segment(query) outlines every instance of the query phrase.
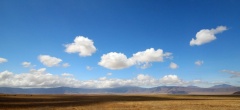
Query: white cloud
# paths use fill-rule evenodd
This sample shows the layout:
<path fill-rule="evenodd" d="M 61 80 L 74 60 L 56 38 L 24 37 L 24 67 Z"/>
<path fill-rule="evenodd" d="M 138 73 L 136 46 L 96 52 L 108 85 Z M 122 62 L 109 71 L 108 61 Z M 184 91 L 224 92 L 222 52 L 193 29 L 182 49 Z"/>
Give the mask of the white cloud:
<path fill-rule="evenodd" d="M 204 63 L 204 61 L 198 60 L 199 61 L 195 61 L 195 65 L 200 66 Z"/>
<path fill-rule="evenodd" d="M 91 69 L 92 71 L 93 67 L 87 66 L 86 65 L 86 69 L 90 71 Z"/>
<path fill-rule="evenodd" d="M 106 77 L 100 77 L 99 80 L 102 81 L 106 80 L 108 78 Z"/>
<path fill-rule="evenodd" d="M 94 45 L 94 42 L 90 39 L 87 38 L 83 36 L 77 36 L 74 40 L 74 42 L 69 44 L 66 44 L 65 47 L 66 47 L 65 52 L 70 53 L 79 53 L 79 56 L 91 56 L 94 52 L 95 54 L 96 48 Z"/>
<path fill-rule="evenodd" d="M 161 82 L 165 84 L 180 84 L 185 83 L 183 81 L 179 79 L 177 75 L 167 75 L 160 79 Z"/>
<path fill-rule="evenodd" d="M 31 67 L 31 62 L 22 62 L 22 66 L 25 67 Z"/>
<path fill-rule="evenodd" d="M 69 63 L 65 63 L 61 65 L 65 68 L 70 66 L 70 64 Z"/>
<path fill-rule="evenodd" d="M 8 71 L 0 72 L 0 86 L 5 87 L 60 87 L 64 86 L 65 87 L 80 87 L 80 85 L 81 81 L 74 79 L 76 78 L 70 77 L 66 77 L 66 74 L 63 74 L 63 76 L 54 75 L 47 72 L 45 68 L 42 68 L 37 70 L 35 69 L 31 69 L 28 73 L 14 74 L 13 73 Z"/>
<path fill-rule="evenodd" d="M 164 53 L 163 55 L 163 50 L 161 49 L 156 50 L 156 51 L 152 48 L 148 49 L 147 49 L 144 51 L 138 52 L 134 54 L 133 53 L 132 59 L 136 62 L 144 63 L 147 62 L 161 62 L 163 61 Z"/>
<path fill-rule="evenodd" d="M 105 54 L 101 57 L 101 61 L 98 63 L 99 65 L 109 69 L 112 69 L 113 70 L 126 68 L 131 66 L 135 63 L 132 60 L 127 58 L 126 55 L 122 54 L 123 53 L 109 52 L 111 53 Z"/>
<path fill-rule="evenodd" d="M 162 55 L 166 58 L 169 59 L 173 59 L 172 53 L 168 52 L 166 52 Z"/>
<path fill-rule="evenodd" d="M 136 79 L 141 81 L 153 79 L 153 77 L 152 79 L 149 75 L 139 74 L 138 75 Z"/>
<path fill-rule="evenodd" d="M 0 79 L 3 80 L 10 78 L 13 74 L 12 72 L 7 71 L 3 71 L 0 75 Z"/>
<path fill-rule="evenodd" d="M 177 69 L 179 66 L 175 63 L 171 62 L 169 66 L 171 69 Z"/>
<path fill-rule="evenodd" d="M 131 79 L 109 79 L 106 77 L 102 77 L 97 80 L 88 80 L 83 83 L 89 87 L 94 88 L 104 88 L 124 86 L 131 86 L 148 87 L 152 87 L 164 85 L 189 85 L 188 82 L 180 80 L 176 75 L 167 75 L 162 78 L 158 79 L 152 77 L 148 75 L 142 74 L 138 74 L 135 78 Z M 191 84 L 193 84 L 192 81 Z"/>
<path fill-rule="evenodd" d="M 146 86 L 150 86 L 148 85 L 156 86 L 160 83 L 159 80 L 156 79 L 148 75 L 142 74 L 138 74 L 136 78 L 134 79 L 132 83 L 134 83 L 131 85 L 138 84 L 139 87 L 139 85 Z"/>
<path fill-rule="evenodd" d="M 42 64 L 49 67 L 58 66 L 61 61 L 62 63 L 62 60 L 58 58 L 47 55 L 39 55 L 38 58 Z"/>
<path fill-rule="evenodd" d="M 63 75 L 61 76 L 68 77 L 73 77 L 73 75 L 68 73 L 64 73 L 60 75 Z"/>
<path fill-rule="evenodd" d="M 30 72 L 31 73 L 39 74 L 46 73 L 46 68 L 41 68 L 37 70 L 35 69 L 31 69 Z"/>
<path fill-rule="evenodd" d="M 198 46 L 203 44 L 208 43 L 216 39 L 215 33 L 216 34 L 220 33 L 222 32 L 228 29 L 227 28 L 226 26 L 219 26 L 215 29 L 209 29 L 211 30 L 207 29 L 203 29 L 198 32 L 197 31 L 196 38 L 196 39 L 191 38 L 193 39 L 190 41 L 190 46 L 198 45 Z"/>
<path fill-rule="evenodd" d="M 240 72 L 229 70 L 223 70 L 221 71 L 229 74 L 232 74 L 231 78 L 233 78 L 240 77 Z"/>
<path fill-rule="evenodd" d="M 8 62 L 8 60 L 4 58 L 1 58 L 0 56 L 0 63 Z"/>
<path fill-rule="evenodd" d="M 147 87 L 151 87 L 165 85 L 177 85 L 181 86 L 186 85 L 192 85 L 201 83 L 203 82 L 198 80 L 188 81 L 184 81 L 180 79 L 177 75 L 166 75 L 161 78 L 158 79 L 153 77 L 146 74 L 138 74 L 135 78 L 129 79 L 120 79 L 114 78 L 116 79 L 110 79 L 106 77 L 100 77 L 99 79 L 95 80 L 88 80 L 82 81 L 77 79 L 73 77 L 73 75 L 68 73 L 64 73 L 60 75 L 55 75 L 47 72 L 45 67 L 40 69 L 31 69 L 29 72 L 25 73 L 15 74 L 11 72 L 7 71 L 0 72 L 0 86 L 3 87 L 55 87 L 62 87 L 91 88 L 107 88 L 125 86 L 132 86 Z"/>
<path fill-rule="evenodd" d="M 125 54 L 121 53 L 111 52 L 107 54 L 105 54 L 101 57 L 101 61 L 98 63 L 99 65 L 109 69 L 111 69 L 113 70 L 126 68 L 135 65 L 141 65 L 139 66 L 143 69 L 147 68 L 151 66 L 151 62 L 163 62 L 164 58 L 170 58 L 172 54 L 168 52 L 167 53 L 163 53 L 163 50 L 160 49 L 156 50 L 155 50 L 152 48 L 148 49 L 147 49 L 144 51 L 138 52 L 134 54 L 133 55 L 132 57 L 128 58 L 127 57 Z"/>

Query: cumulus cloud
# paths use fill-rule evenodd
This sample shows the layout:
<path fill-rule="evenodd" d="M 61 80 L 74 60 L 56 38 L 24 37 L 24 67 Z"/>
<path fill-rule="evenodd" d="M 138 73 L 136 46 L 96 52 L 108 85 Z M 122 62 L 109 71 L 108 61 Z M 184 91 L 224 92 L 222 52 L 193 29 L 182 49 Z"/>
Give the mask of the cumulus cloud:
<path fill-rule="evenodd" d="M 10 78 L 13 74 L 12 72 L 7 71 L 3 71 L 0 75 L 0 79 L 3 80 Z"/>
<path fill-rule="evenodd" d="M 175 63 L 171 62 L 169 66 L 171 69 L 177 69 L 179 66 Z"/>
<path fill-rule="evenodd" d="M 141 81 L 146 80 L 154 79 L 152 78 L 148 75 L 140 74 L 139 73 L 136 79 L 139 80 L 143 80 Z"/>
<path fill-rule="evenodd" d="M 94 52 L 95 54 L 96 48 L 94 45 L 94 42 L 90 39 L 83 36 L 77 36 L 74 40 L 74 42 L 69 44 L 66 44 L 65 47 L 66 47 L 65 52 L 70 53 L 79 53 L 79 56 L 91 56 Z"/>
<path fill-rule="evenodd" d="M 185 83 L 183 81 L 179 79 L 177 75 L 168 75 L 164 76 L 161 80 L 160 78 L 160 81 L 165 84 L 176 84 L 176 83 L 180 84 Z"/>
<path fill-rule="evenodd" d="M 163 55 L 164 57 L 163 50 L 161 49 L 155 50 L 152 48 L 148 49 L 147 49 L 144 51 L 138 52 L 134 54 L 133 53 L 132 59 L 136 62 L 141 62 L 139 63 L 148 62 L 162 62 L 163 60 Z"/>
<path fill-rule="evenodd" d="M 227 73 L 232 75 L 231 78 L 233 78 L 240 77 L 240 72 L 229 70 L 222 70 L 221 72 Z"/>
<path fill-rule="evenodd" d="M 70 87 L 76 87 L 81 86 L 77 83 L 82 83 L 79 81 L 72 77 L 67 77 L 65 76 L 69 74 L 63 74 L 63 76 L 54 75 L 47 72 L 45 68 L 43 68 L 36 70 L 37 69 L 32 69 L 27 73 L 15 74 L 11 72 L 7 71 L 4 71 L 0 73 L 0 86 L 3 87 L 41 87 L 63 87 L 61 86 Z"/>
<path fill-rule="evenodd" d="M 168 59 L 173 59 L 172 53 L 168 52 L 166 52 L 163 54 L 163 58 L 164 57 Z"/>
<path fill-rule="evenodd" d="M 188 82 L 181 80 L 175 75 L 167 75 L 159 79 L 154 78 L 146 74 L 138 74 L 135 78 L 129 79 L 109 79 L 106 77 L 102 77 L 97 80 L 89 80 L 84 82 L 84 84 L 88 85 L 88 87 L 103 88 L 126 86 L 132 86 L 147 87 L 151 87 L 163 85 L 188 85 Z M 192 82 L 191 84 L 193 84 Z"/>
<path fill-rule="evenodd" d="M 38 58 L 40 62 L 44 65 L 48 67 L 58 66 L 61 61 L 62 63 L 62 60 L 58 58 L 47 55 L 39 55 Z"/>
<path fill-rule="evenodd" d="M 99 79 L 100 81 L 104 81 L 108 78 L 106 77 L 100 77 Z"/>
<path fill-rule="evenodd" d="M 24 67 L 31 67 L 31 62 L 22 62 L 21 66 L 22 65 Z"/>
<path fill-rule="evenodd" d="M 31 69 L 29 72 L 25 73 L 15 74 L 9 71 L 6 71 L 0 72 L 0 86 L 3 87 L 55 87 L 62 87 L 91 88 L 109 88 L 114 87 L 129 86 L 150 87 L 165 85 L 181 85 L 179 86 L 187 85 L 191 85 L 201 83 L 201 81 L 197 80 L 198 81 L 192 80 L 194 81 L 184 81 L 180 79 L 177 75 L 166 75 L 161 78 L 158 79 L 153 77 L 146 74 L 139 74 L 135 77 L 131 79 L 120 79 L 114 78 L 116 79 L 110 79 L 106 77 L 100 77 L 99 79 L 93 80 L 87 80 L 83 81 L 76 79 L 73 75 L 68 73 L 64 73 L 60 75 L 55 75 L 47 72 L 45 68 L 41 68 L 39 69 Z"/>
<path fill-rule="evenodd" d="M 60 75 L 63 75 L 61 76 L 68 77 L 73 77 L 73 75 L 68 73 L 64 73 Z"/>
<path fill-rule="evenodd" d="M 128 58 L 127 57 L 125 54 L 121 53 L 111 52 L 107 54 L 105 54 L 101 57 L 101 61 L 98 63 L 99 65 L 109 69 L 111 69 L 113 70 L 126 68 L 135 65 L 141 65 L 139 66 L 143 69 L 147 68 L 151 66 L 151 62 L 163 62 L 164 58 L 168 58 L 171 57 L 172 54 L 168 52 L 167 53 L 163 53 L 163 50 L 160 49 L 156 50 L 155 50 L 152 48 L 148 49 L 144 50 L 146 51 L 141 51 L 134 54 L 133 55 L 132 57 Z"/>
<path fill-rule="evenodd" d="M 101 57 L 101 61 L 98 63 L 99 65 L 109 69 L 112 69 L 113 70 L 126 68 L 131 66 L 135 63 L 132 60 L 127 58 L 127 56 L 122 53 L 111 52 L 107 54 L 105 54 Z"/>
<path fill-rule="evenodd" d="M 200 66 L 205 62 L 201 60 L 197 60 L 199 61 L 195 61 L 195 65 Z"/>
<path fill-rule="evenodd" d="M 216 39 L 215 33 L 216 34 L 220 33 L 222 32 L 228 29 L 227 28 L 226 26 L 219 26 L 215 29 L 203 29 L 198 32 L 197 31 L 196 38 L 197 39 L 192 38 L 192 40 L 190 42 L 190 46 L 198 45 L 198 46 L 203 44 L 208 43 Z"/>
<path fill-rule="evenodd" d="M 0 57 L 0 63 L 3 63 L 9 61 L 7 59 L 3 58 Z"/>

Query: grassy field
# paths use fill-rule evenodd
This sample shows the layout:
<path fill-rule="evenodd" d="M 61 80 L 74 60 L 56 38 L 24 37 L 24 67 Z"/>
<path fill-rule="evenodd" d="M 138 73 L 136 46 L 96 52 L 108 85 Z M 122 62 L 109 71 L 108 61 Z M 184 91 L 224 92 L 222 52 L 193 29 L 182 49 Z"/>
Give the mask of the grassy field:
<path fill-rule="evenodd" d="M 162 95 L 158 94 L 142 95 L 130 95 L 132 94 L 124 95 L 18 95 L 14 95 L 0 94 L 0 110 L 86 110 L 84 109 L 91 110 L 132 110 L 240 110 L 240 95 Z"/>

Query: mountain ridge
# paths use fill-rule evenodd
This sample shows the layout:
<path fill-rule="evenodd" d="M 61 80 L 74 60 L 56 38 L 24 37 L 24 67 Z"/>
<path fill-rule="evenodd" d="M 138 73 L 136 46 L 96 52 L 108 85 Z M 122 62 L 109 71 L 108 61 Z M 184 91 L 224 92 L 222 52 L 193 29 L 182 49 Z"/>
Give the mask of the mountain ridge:
<path fill-rule="evenodd" d="M 221 84 L 219 85 L 215 85 L 210 88 L 225 88 L 236 87 L 228 84 Z"/>
<path fill-rule="evenodd" d="M 218 85 L 208 88 L 203 88 L 195 86 L 189 86 L 185 87 L 181 86 L 159 86 L 155 87 L 147 88 L 132 86 L 126 86 L 111 88 L 77 88 L 65 87 L 45 88 L 18 88 L 4 87 L 0 87 L 0 93 L 5 94 L 135 94 L 144 93 L 148 94 L 152 93 L 165 94 L 232 94 L 235 92 L 240 91 L 240 87 L 237 87 L 224 84 L 226 85 Z"/>

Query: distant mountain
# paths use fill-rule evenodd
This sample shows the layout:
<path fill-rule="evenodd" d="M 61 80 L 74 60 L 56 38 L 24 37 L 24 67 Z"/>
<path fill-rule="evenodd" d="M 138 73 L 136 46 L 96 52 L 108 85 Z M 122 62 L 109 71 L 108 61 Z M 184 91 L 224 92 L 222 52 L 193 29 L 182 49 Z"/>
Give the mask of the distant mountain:
<path fill-rule="evenodd" d="M 229 88 L 234 87 L 234 86 L 226 84 L 220 84 L 222 85 L 217 85 L 210 87 L 213 88 Z"/>
<path fill-rule="evenodd" d="M 240 95 L 240 91 L 236 91 L 238 92 L 234 92 L 233 95 Z"/>
<path fill-rule="evenodd" d="M 186 86 L 189 88 L 199 88 L 201 87 L 195 86 Z"/>
<path fill-rule="evenodd" d="M 147 93 L 167 94 L 231 94 L 237 91 L 240 91 L 240 87 L 231 86 L 231 85 L 224 84 L 222 85 L 218 85 L 208 88 L 202 88 L 195 86 L 189 86 L 185 87 L 179 86 L 161 86 L 149 88 L 145 88 L 139 87 L 130 86 L 111 88 L 97 88 L 93 89 L 87 88 L 74 88 L 66 87 L 48 88 L 16 88 L 4 87 L 0 87 L 0 95 L 1 93 L 8 94 L 133 94 L 144 93 L 149 94 Z"/>

